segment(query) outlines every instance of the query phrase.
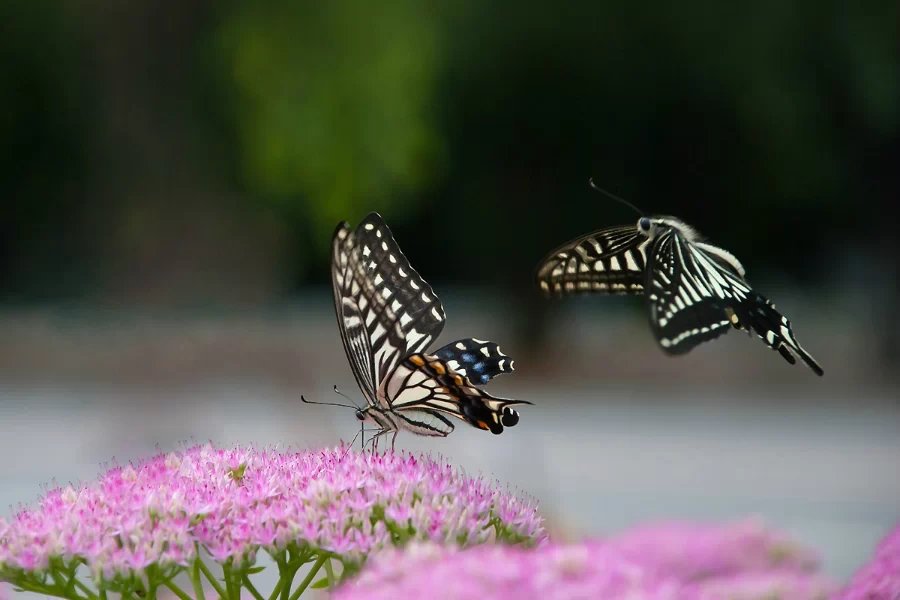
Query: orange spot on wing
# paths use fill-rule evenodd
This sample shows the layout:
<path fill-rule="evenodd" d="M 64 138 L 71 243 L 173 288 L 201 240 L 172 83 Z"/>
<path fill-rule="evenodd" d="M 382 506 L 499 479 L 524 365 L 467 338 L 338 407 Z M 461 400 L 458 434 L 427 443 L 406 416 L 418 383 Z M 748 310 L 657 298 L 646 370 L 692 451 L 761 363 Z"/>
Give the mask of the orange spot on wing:
<path fill-rule="evenodd" d="M 488 430 L 489 428 L 489 426 L 483 421 L 478 421 L 477 424 L 478 427 L 483 430 Z"/>
<path fill-rule="evenodd" d="M 424 359 L 420 356 L 418 355 L 412 355 L 409 359 L 414 365 L 418 367 L 422 367 L 425 363 Z"/>

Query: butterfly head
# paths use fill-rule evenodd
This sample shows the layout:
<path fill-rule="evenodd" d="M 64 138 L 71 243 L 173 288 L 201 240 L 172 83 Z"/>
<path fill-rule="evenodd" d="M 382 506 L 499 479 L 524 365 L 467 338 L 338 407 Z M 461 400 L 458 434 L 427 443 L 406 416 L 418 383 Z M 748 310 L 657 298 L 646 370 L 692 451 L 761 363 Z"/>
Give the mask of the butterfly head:
<path fill-rule="evenodd" d="M 365 421 L 366 419 L 366 415 L 364 410 L 362 409 L 356 409 L 355 414 L 356 418 L 361 421 Z"/>
<path fill-rule="evenodd" d="M 645 235 L 649 237 L 653 228 L 653 224 L 650 218 L 646 217 L 641 217 L 637 223 L 637 227 L 638 231 Z"/>

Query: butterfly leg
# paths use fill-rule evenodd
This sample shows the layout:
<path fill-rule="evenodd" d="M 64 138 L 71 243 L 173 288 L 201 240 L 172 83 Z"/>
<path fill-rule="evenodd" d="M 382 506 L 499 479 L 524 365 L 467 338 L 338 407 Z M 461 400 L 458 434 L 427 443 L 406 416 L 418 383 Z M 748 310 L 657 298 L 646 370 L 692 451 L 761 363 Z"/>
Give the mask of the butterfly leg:
<path fill-rule="evenodd" d="M 399 430 L 395 430 L 393 435 L 392 438 L 391 449 L 393 453 L 395 450 L 395 444 L 397 436 L 399 432 Z"/>

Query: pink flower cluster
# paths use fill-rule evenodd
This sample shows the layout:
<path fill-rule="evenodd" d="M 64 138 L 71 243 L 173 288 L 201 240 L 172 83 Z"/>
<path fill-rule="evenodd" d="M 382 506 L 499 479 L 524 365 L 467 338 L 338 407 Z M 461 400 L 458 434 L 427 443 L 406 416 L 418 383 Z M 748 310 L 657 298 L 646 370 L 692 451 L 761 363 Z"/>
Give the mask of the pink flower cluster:
<path fill-rule="evenodd" d="M 13 578 L 15 574 L 44 571 L 54 563 L 82 562 L 103 579 L 138 574 L 151 565 L 162 569 L 188 566 L 202 547 L 219 563 L 232 559 L 235 565 L 252 563 L 260 548 L 274 554 L 290 546 L 316 549 L 335 554 L 343 561 L 358 562 L 372 551 L 413 540 L 468 545 L 497 540 L 536 542 L 546 536 L 534 503 L 497 490 L 482 479 L 466 477 L 441 461 L 401 454 L 362 454 L 342 449 L 294 452 L 249 448 L 221 449 L 206 445 L 152 458 L 140 463 L 110 470 L 91 485 L 53 490 L 33 510 L 22 510 L 9 521 L 0 520 L 0 580 Z"/>
<path fill-rule="evenodd" d="M 414 597 L 469 599 L 538 599 L 570 600 L 599 598 L 641 600 L 826 600 L 834 591 L 832 583 L 814 572 L 815 562 L 808 551 L 755 523 L 742 523 L 721 527 L 674 523 L 639 529 L 608 540 L 565 545 L 547 543 L 535 549 L 495 546 L 485 546 L 464 550 L 427 545 L 415 545 L 376 556 L 359 576 L 338 590 L 337 600 L 373 600 Z"/>
<path fill-rule="evenodd" d="M 853 577 L 850 583 L 842 592 L 839 600 L 900 600 L 900 525 L 897 525 L 879 544 L 872 560 L 861 568 Z"/>
<path fill-rule="evenodd" d="M 818 559 L 814 552 L 790 539 L 786 535 L 768 528 L 759 520 L 752 519 L 724 525 L 714 525 L 685 522 L 666 522 L 636 527 L 607 540 L 622 555 L 661 575 L 672 576 L 684 581 L 741 573 L 764 571 L 777 568 L 792 571 L 811 571 L 818 565 Z"/>

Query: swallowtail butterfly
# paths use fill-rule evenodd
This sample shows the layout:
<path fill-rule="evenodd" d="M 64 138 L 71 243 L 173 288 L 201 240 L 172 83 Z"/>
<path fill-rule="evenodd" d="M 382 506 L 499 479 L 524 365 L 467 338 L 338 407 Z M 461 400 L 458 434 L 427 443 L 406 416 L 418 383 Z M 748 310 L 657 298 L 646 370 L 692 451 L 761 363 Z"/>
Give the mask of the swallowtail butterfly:
<path fill-rule="evenodd" d="M 792 365 L 799 356 L 818 376 L 823 374 L 822 367 L 797 343 L 789 320 L 775 309 L 771 301 L 752 289 L 745 278 L 745 270 L 737 258 L 727 251 L 703 241 L 693 228 L 673 217 L 641 217 L 635 225 L 603 229 L 572 240 L 549 254 L 539 265 L 536 277 L 539 287 L 547 294 L 597 293 L 602 294 L 643 294 L 647 297 L 651 327 L 660 347 L 669 354 L 684 354 L 702 342 L 721 336 L 732 328 L 754 333 Z"/>
<path fill-rule="evenodd" d="M 373 211 L 353 231 L 345 221 L 339 224 L 333 236 L 332 275 L 335 309 L 342 342 L 354 376 L 368 404 L 355 414 L 362 421 L 372 421 L 380 428 L 374 437 L 404 429 L 420 435 L 444 437 L 454 430 L 454 425 L 447 417 L 456 417 L 475 427 L 500 434 L 504 428 L 516 425 L 520 416 L 511 406 L 530 402 L 495 397 L 477 388 L 497 375 L 514 371 L 513 362 L 495 343 L 469 338 L 455 341 L 429 354 L 426 349 L 439 335 L 445 323 L 444 309 L 431 287 L 411 266 L 381 216 Z"/>

